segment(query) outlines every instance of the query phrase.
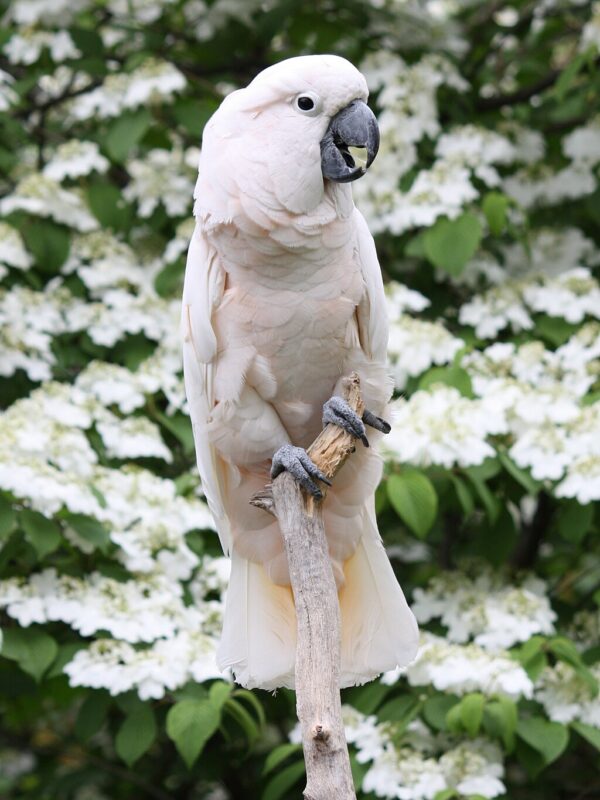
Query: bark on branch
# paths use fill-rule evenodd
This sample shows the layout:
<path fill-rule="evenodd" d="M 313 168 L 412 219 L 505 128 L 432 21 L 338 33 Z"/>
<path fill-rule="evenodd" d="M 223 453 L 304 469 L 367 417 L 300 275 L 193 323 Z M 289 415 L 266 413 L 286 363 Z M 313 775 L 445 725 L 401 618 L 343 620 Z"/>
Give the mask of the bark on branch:
<path fill-rule="evenodd" d="M 306 496 L 289 473 L 283 472 L 263 491 L 255 495 L 250 502 L 277 517 L 286 548 L 297 619 L 297 646 L 295 672 L 297 712 L 301 727 L 307 778 L 304 796 L 308 800 L 356 800 L 342 718 L 339 685 L 341 637 L 341 625 L 339 603 L 324 530 L 321 504 Z M 329 479 L 333 478 L 355 447 L 355 439 L 336 425 L 328 424 L 308 449 L 309 456 Z M 360 417 L 364 410 L 358 375 L 354 373 L 344 380 L 343 396 Z"/>

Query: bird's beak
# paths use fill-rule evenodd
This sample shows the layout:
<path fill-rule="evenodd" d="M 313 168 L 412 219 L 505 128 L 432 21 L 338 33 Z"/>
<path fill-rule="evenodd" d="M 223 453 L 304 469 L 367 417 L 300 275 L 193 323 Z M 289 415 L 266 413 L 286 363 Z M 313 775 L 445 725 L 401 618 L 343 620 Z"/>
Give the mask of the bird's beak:
<path fill-rule="evenodd" d="M 376 156 L 379 146 L 379 131 L 376 117 L 363 100 L 355 99 L 332 118 L 326 133 L 320 144 L 322 173 L 324 178 L 337 182 L 350 182 L 364 175 Z"/>

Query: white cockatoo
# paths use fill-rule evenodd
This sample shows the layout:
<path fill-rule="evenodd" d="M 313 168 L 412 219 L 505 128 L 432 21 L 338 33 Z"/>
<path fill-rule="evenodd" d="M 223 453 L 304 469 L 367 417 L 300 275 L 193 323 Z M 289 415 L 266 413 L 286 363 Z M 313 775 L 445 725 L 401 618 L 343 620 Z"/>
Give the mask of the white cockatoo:
<path fill-rule="evenodd" d="M 340 471 L 322 506 L 333 572 L 338 586 L 342 623 L 341 686 L 359 684 L 415 658 L 418 629 L 383 547 L 375 519 L 374 493 L 381 476 L 381 461 L 365 437 L 365 425 L 387 433 L 389 426 L 382 419 L 392 391 L 386 368 L 388 327 L 382 280 L 374 243 L 362 214 L 354 207 L 350 182 L 366 173 L 380 143 L 376 119 L 366 104 L 368 93 L 365 77 L 350 63 L 337 55 L 316 55 L 289 59 L 264 70 L 245 88 L 228 95 L 204 129 L 194 209 L 196 221 L 187 260 L 182 317 L 185 382 L 202 485 L 225 551 L 232 555 L 232 568 L 218 661 L 221 668 L 231 667 L 240 685 L 270 689 L 294 685 L 296 623 L 286 555 L 276 519 L 249 504 L 249 498 L 283 468 L 318 498 L 321 475 L 304 451 L 328 421 L 337 423 L 364 441 Z M 361 420 L 339 396 L 342 377 L 357 370 L 367 411 Z"/>

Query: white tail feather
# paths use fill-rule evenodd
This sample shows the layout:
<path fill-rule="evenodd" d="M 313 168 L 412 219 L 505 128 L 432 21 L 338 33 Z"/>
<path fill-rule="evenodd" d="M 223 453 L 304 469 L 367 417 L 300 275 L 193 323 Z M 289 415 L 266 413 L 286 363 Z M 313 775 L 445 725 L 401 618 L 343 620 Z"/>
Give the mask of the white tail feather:
<path fill-rule="evenodd" d="M 226 608 L 222 636 L 217 655 L 217 662 L 221 669 L 231 667 L 237 682 L 248 688 L 273 689 L 286 686 L 293 689 L 296 642 L 296 624 L 295 611 L 291 588 L 277 585 L 272 582 L 261 564 L 251 562 L 239 555 L 234 548 L 232 554 L 232 568 L 226 602 Z"/>
<path fill-rule="evenodd" d="M 376 525 L 374 509 L 365 508 L 360 516 L 364 532 L 355 553 L 344 565 L 345 584 L 339 594 L 342 622 L 341 687 L 365 683 L 385 671 L 407 664 L 415 657 L 418 645 L 418 630 L 416 621 L 407 604 L 384 549 Z M 273 584 L 262 565 L 248 561 L 239 555 L 234 548 L 222 638 L 218 653 L 219 668 L 231 667 L 238 683 L 249 688 L 273 689 L 280 687 L 294 688 L 294 674 L 296 639 L 296 617 L 291 588 Z"/>

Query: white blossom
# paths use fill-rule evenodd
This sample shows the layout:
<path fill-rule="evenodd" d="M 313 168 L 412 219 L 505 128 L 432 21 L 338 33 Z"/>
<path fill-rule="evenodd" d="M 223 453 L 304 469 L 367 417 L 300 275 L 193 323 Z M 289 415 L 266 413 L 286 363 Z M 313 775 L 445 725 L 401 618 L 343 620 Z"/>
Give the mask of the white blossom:
<path fill-rule="evenodd" d="M 600 729 L 600 699 L 590 686 L 569 664 L 559 661 L 553 667 L 547 666 L 536 681 L 535 698 L 542 704 L 551 720 L 562 723 L 569 723 L 576 720 Z M 600 682 L 600 665 L 596 664 L 590 668 L 593 678 Z"/>
<path fill-rule="evenodd" d="M 64 189 L 57 182 L 42 174 L 33 174 L 20 181 L 13 192 L 0 201 L 0 214 L 7 215 L 16 210 L 25 211 L 35 216 L 49 217 L 58 222 L 81 231 L 90 231 L 98 228 L 98 223 L 88 209 L 82 196 L 74 189 Z"/>
<path fill-rule="evenodd" d="M 447 629 L 447 638 L 452 642 L 464 643 L 471 639 L 479 646 L 490 652 L 497 652 L 510 647 L 518 642 L 526 641 L 534 634 L 553 634 L 556 617 L 545 594 L 545 583 L 532 575 L 526 576 L 519 585 L 508 585 L 488 570 L 484 570 L 474 579 L 461 572 L 443 574 L 434 578 L 426 589 L 416 588 L 414 594 L 413 610 L 418 621 L 424 623 L 438 617 Z"/>
<path fill-rule="evenodd" d="M 169 216 L 182 216 L 190 211 L 192 194 L 196 176 L 194 168 L 189 166 L 187 155 L 179 150 L 154 149 L 145 154 L 143 159 L 129 161 L 128 168 L 132 181 L 125 187 L 124 196 L 129 202 L 138 202 L 138 211 L 141 217 L 149 217 L 161 202 Z"/>
<path fill-rule="evenodd" d="M 436 464 L 449 468 L 454 465 L 468 466 L 482 463 L 486 458 L 494 455 L 495 451 L 486 440 L 488 435 L 502 431 L 505 423 L 501 416 L 492 414 L 478 401 L 464 397 L 454 388 L 438 384 L 431 387 L 429 391 L 418 391 L 407 400 L 399 399 L 392 404 L 393 431 L 382 442 L 381 447 L 386 455 L 397 462 L 425 466 Z"/>
<path fill-rule="evenodd" d="M 68 31 L 62 30 L 52 33 L 44 31 L 36 31 L 23 29 L 20 33 L 14 34 L 4 46 L 3 50 L 11 64 L 34 64 L 39 58 L 43 49 L 48 48 L 53 61 L 60 62 L 69 59 L 79 58 L 82 54 L 80 50 L 76 47 Z"/>
<path fill-rule="evenodd" d="M 32 263 L 32 258 L 25 248 L 22 238 L 17 229 L 0 220 L 0 264 L 5 264 L 23 270 L 28 269 Z"/>
<path fill-rule="evenodd" d="M 148 104 L 164 103 L 172 101 L 174 94 L 184 89 L 187 83 L 182 73 L 170 63 L 149 59 L 130 73 L 111 74 L 106 78 L 101 86 L 77 97 L 68 102 L 70 114 L 77 120 L 84 120 L 94 117 L 101 118 L 116 117 L 126 109 L 132 109 Z"/>
<path fill-rule="evenodd" d="M 441 323 L 418 320 L 402 315 L 391 324 L 388 345 L 388 353 L 393 365 L 392 369 L 397 389 L 402 390 L 405 386 L 409 376 L 417 376 L 433 365 L 441 365 L 452 361 L 457 352 L 464 347 L 464 341 L 452 335 Z"/>
<path fill-rule="evenodd" d="M 105 173 L 109 166 L 108 160 L 100 154 L 98 145 L 94 142 L 75 140 L 69 140 L 59 146 L 43 169 L 43 174 L 52 180 L 59 182 L 67 178 L 76 178 L 94 171 Z"/>

